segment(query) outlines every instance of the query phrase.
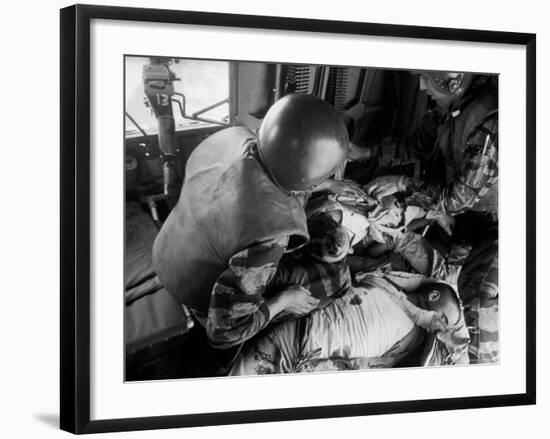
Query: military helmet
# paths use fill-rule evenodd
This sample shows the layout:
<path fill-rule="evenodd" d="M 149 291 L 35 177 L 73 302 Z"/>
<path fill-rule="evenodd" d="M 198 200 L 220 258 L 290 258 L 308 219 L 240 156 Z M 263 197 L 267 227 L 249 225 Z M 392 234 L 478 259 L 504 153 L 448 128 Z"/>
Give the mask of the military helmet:
<path fill-rule="evenodd" d="M 258 149 L 260 157 L 272 179 L 285 191 L 303 191 L 312 189 L 335 172 L 336 168 L 343 163 L 347 155 L 349 139 L 346 127 L 334 109 L 324 101 L 309 94 L 290 94 L 277 101 L 268 111 L 261 125 L 258 136 Z"/>
<path fill-rule="evenodd" d="M 428 80 L 432 87 L 440 93 L 446 96 L 453 97 L 457 97 L 462 96 L 471 84 L 473 77 L 471 73 L 455 72 L 446 72 L 428 71 L 426 72 L 421 72 L 421 75 Z"/>

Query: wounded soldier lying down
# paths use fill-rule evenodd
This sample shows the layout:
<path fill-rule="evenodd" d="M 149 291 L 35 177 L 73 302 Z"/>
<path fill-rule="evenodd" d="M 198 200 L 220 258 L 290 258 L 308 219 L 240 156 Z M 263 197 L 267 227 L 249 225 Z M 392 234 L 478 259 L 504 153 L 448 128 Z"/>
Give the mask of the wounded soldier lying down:
<path fill-rule="evenodd" d="M 410 274 L 395 275 L 366 274 L 358 286 L 351 286 L 348 271 L 343 259 L 349 250 L 350 240 L 343 227 L 326 215 L 320 214 L 309 219 L 311 244 L 280 267 L 274 282 L 302 285 L 323 302 L 324 307 L 304 318 L 275 325 L 248 342 L 232 371 L 233 375 L 351 369 L 375 367 L 393 367 L 425 345 L 426 355 L 422 363 L 417 359 L 415 364 L 445 364 L 468 361 L 463 354 L 469 343 L 468 331 L 465 326 L 461 306 L 453 288 L 442 282 L 425 282 L 425 276 Z M 414 294 L 406 295 L 402 289 L 416 289 Z"/>
<path fill-rule="evenodd" d="M 389 278 L 369 274 L 359 286 L 351 288 L 346 294 L 323 309 L 298 320 L 283 322 L 247 342 L 230 375 L 241 375 L 346 370 L 370 368 L 393 367 L 401 365 L 420 366 L 467 363 L 467 349 L 469 341 L 468 331 L 464 323 L 463 313 L 453 288 L 444 283 L 427 283 L 415 292 L 407 295 L 407 299 L 421 307 L 441 314 L 448 322 L 444 330 L 428 331 L 419 326 L 396 301 L 393 295 L 402 293 Z"/>

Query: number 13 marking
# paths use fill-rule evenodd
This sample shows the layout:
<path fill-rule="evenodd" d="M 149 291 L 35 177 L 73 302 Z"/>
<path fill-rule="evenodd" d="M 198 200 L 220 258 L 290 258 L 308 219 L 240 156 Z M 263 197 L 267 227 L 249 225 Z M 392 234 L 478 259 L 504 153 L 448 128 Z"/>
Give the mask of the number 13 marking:
<path fill-rule="evenodd" d="M 170 101 L 170 96 L 167 94 L 162 94 L 158 93 L 160 94 L 156 94 L 157 104 L 161 106 L 168 106 Z"/>

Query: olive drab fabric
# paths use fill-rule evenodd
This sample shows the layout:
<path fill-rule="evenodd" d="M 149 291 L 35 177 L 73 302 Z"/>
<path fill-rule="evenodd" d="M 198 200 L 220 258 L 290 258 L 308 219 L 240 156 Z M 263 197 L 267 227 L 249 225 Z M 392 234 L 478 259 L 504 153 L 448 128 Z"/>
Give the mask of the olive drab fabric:
<path fill-rule="evenodd" d="M 305 243 L 308 238 L 306 218 L 302 200 L 293 195 L 288 195 L 272 182 L 255 157 L 246 153 L 246 146 L 255 141 L 254 134 L 242 127 L 232 127 L 217 132 L 202 142 L 190 156 L 186 168 L 185 179 L 178 203 L 167 218 L 154 244 L 153 258 L 158 277 L 165 288 L 182 303 L 202 313 L 207 311 L 213 286 L 233 255 L 254 244 L 265 240 L 288 236 L 299 245 Z"/>

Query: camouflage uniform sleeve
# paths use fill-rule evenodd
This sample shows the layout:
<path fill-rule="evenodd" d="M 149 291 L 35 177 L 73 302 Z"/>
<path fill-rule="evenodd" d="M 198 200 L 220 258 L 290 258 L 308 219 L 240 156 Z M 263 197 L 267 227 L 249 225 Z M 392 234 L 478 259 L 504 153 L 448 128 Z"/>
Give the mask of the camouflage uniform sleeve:
<path fill-rule="evenodd" d="M 279 261 L 283 254 L 288 243 L 288 236 L 278 239 L 259 243 L 236 254 L 231 258 L 225 271 L 220 275 L 215 284 L 212 291 L 206 326 L 206 330 L 211 343 L 215 347 L 223 349 L 237 345 L 252 337 L 267 325 L 271 318 L 263 295 L 266 287 L 275 274 Z"/>
<path fill-rule="evenodd" d="M 454 215 L 462 213 L 470 209 L 487 193 L 489 189 L 498 179 L 497 119 L 496 114 L 483 122 L 469 137 L 466 143 L 461 167 L 454 181 L 446 187 L 434 184 L 415 182 L 409 187 L 416 193 L 414 197 L 417 204 L 427 210 L 432 210 Z"/>
<path fill-rule="evenodd" d="M 393 247 L 393 251 L 405 259 L 411 266 L 415 270 L 422 275 L 436 279 L 448 281 L 456 275 L 456 267 L 449 265 L 442 255 L 422 236 L 413 232 L 405 232 L 396 237 Z"/>

